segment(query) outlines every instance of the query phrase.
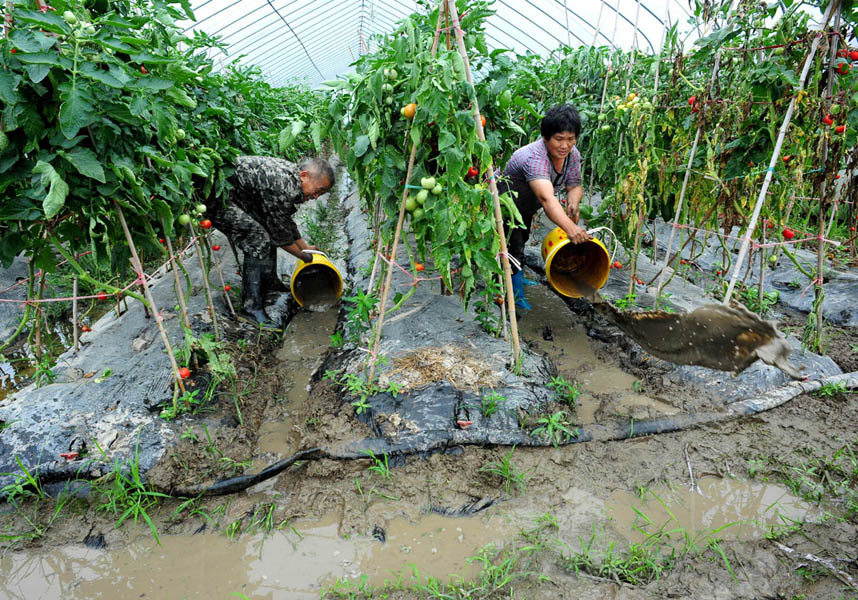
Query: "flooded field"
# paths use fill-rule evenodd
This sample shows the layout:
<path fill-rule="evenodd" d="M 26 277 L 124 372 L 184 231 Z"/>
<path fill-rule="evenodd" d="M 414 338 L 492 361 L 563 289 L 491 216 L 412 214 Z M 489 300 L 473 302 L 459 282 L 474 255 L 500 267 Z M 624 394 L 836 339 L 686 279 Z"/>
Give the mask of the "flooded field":
<path fill-rule="evenodd" d="M 396 598 L 435 597 L 598 598 L 674 597 L 678 598 L 853 597 L 848 581 L 810 563 L 814 575 L 785 569 L 779 544 L 817 557 L 846 559 L 854 554 L 856 497 L 855 434 L 848 415 L 858 408 L 852 395 L 803 396 L 778 410 L 720 426 L 623 441 L 540 448 L 460 447 L 426 456 L 412 456 L 388 468 L 369 459 L 307 461 L 239 494 L 187 501 L 165 500 L 147 506 L 160 543 L 141 519 L 116 526 L 119 516 L 103 509 L 103 496 L 69 500 L 54 517 L 55 502 L 47 499 L 4 505 L 1 517 L 7 546 L 0 559 L 0 597 L 12 599 L 167 598 L 258 598 L 381 597 Z M 243 430 L 220 427 L 232 406 L 221 406 L 206 418 L 207 428 L 188 422 L 189 434 L 171 457 L 173 464 L 154 479 L 190 466 L 224 475 L 223 456 L 253 473 L 305 447 L 308 435 L 327 432 L 332 441 L 355 422 L 324 382 L 311 381 L 328 349 L 337 320 L 337 307 L 321 312 L 301 311 L 292 319 L 274 350 L 262 357 L 248 352 L 243 379 L 256 382 L 242 400 Z M 546 287 L 527 289 L 533 308 L 521 321 L 522 340 L 552 358 L 558 374 L 580 387 L 575 422 L 587 424 L 617 415 L 653 416 L 674 414 L 681 404 L 622 369 L 608 348 L 588 337 L 585 325 Z M 838 488 L 813 478 L 824 466 Z M 467 595 L 441 596 L 443 589 L 470 590 Z M 33 523 L 41 528 L 37 535 L 24 534 Z M 207 456 L 217 445 L 218 460 Z M 837 563 L 848 576 L 849 564 Z"/>

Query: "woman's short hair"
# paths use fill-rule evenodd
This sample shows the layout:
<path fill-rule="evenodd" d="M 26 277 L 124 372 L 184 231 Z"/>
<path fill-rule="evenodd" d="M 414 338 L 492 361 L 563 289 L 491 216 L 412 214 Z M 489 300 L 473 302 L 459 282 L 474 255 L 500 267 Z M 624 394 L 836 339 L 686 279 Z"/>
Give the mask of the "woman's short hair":
<path fill-rule="evenodd" d="M 562 104 L 550 108 L 546 113 L 541 122 L 541 133 L 544 139 L 548 139 L 560 132 L 569 131 L 575 134 L 576 138 L 580 136 L 581 128 L 581 120 L 578 112 L 571 104 Z"/>

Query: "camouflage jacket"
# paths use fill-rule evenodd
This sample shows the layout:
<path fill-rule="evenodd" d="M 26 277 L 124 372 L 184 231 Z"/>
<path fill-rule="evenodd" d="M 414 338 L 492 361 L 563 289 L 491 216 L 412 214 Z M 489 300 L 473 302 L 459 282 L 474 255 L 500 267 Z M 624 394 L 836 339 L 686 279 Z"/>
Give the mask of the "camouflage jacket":
<path fill-rule="evenodd" d="M 235 161 L 235 171 L 230 178 L 233 188 L 230 193 L 229 199 L 256 221 L 269 233 L 272 243 L 278 246 L 293 244 L 301 235 L 293 219 L 293 215 L 304 198 L 298 165 L 279 158 L 260 156 L 238 156 Z"/>

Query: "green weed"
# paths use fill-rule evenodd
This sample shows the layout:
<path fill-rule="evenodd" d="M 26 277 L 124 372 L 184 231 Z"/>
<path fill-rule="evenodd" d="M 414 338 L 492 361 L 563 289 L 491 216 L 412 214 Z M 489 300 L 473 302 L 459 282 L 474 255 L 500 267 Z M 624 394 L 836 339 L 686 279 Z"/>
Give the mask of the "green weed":
<path fill-rule="evenodd" d="M 555 447 L 578 436 L 578 429 L 568 420 L 565 411 L 560 411 L 551 415 L 537 419 L 537 426 L 530 434 L 535 437 L 541 437 L 545 440 L 551 442 Z"/>
<path fill-rule="evenodd" d="M 497 412 L 500 405 L 506 402 L 506 397 L 493 391 L 482 394 L 480 406 L 481 414 L 487 419 Z"/>
<path fill-rule="evenodd" d="M 576 399 L 581 395 L 577 383 L 568 381 L 562 376 L 552 377 L 551 381 L 547 384 L 548 389 L 553 389 L 555 401 L 575 407 Z"/>
<path fill-rule="evenodd" d="M 510 450 L 499 462 L 493 463 L 488 463 L 480 467 L 479 471 L 500 477 L 508 496 L 514 487 L 520 493 L 525 490 L 528 476 L 527 472 L 520 471 L 511 464 L 512 457 L 515 450 L 515 445 Z"/>

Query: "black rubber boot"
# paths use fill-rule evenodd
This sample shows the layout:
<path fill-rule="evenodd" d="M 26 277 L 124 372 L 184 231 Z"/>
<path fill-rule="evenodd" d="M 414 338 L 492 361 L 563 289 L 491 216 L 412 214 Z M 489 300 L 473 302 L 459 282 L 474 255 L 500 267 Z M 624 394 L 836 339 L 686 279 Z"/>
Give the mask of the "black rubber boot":
<path fill-rule="evenodd" d="M 282 281 L 278 275 L 277 268 L 277 252 L 276 247 L 272 247 L 268 258 L 263 261 L 262 274 L 262 285 L 263 295 L 270 293 L 285 293 L 289 291 L 289 287 Z"/>
<path fill-rule="evenodd" d="M 242 311 L 253 319 L 256 323 L 269 327 L 275 326 L 264 310 L 263 273 L 266 262 L 250 256 L 245 256 L 242 269 Z"/>

